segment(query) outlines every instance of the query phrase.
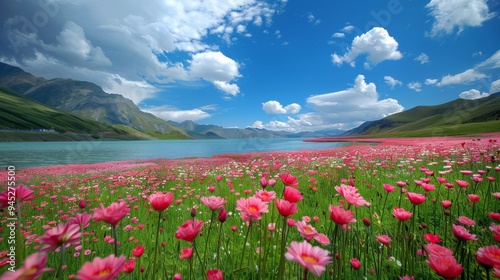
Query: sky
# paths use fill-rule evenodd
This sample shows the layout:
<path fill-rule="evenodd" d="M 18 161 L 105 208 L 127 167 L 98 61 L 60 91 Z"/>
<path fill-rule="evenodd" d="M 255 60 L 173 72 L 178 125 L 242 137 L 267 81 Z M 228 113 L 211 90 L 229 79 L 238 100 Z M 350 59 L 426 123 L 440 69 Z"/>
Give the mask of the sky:
<path fill-rule="evenodd" d="M 377 120 L 420 105 L 437 105 L 460 98 L 471 99 L 483 98 L 500 90 L 500 0 L 424 0 L 380 0 L 337 1 L 325 0 L 182 0 L 11 0 L 0 3 L 0 61 L 17 66 L 34 75 L 46 78 L 68 78 L 96 83 L 107 92 L 120 94 L 130 99 L 142 109 L 163 119 L 179 122 L 191 120 L 197 123 L 243 128 L 249 127 L 296 132 L 326 129 L 352 129 L 367 121 Z"/>

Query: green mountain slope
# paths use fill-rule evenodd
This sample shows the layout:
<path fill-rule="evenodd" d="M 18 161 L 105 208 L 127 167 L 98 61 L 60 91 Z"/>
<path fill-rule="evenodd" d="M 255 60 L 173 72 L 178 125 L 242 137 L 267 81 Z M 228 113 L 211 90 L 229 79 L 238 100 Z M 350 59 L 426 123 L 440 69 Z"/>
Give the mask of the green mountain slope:
<path fill-rule="evenodd" d="M 109 124 L 117 124 L 129 126 L 139 131 L 152 135 L 157 138 L 164 139 L 183 139 L 190 138 L 184 130 L 169 123 L 151 114 L 142 111 L 130 100 L 118 94 L 110 94 L 103 91 L 101 87 L 89 82 L 66 79 L 57 79 L 47 80 L 33 76 L 19 68 L 4 63 L 0 63 L 0 84 L 15 90 L 25 96 L 38 101 L 46 105 L 84 118 Z"/>
<path fill-rule="evenodd" d="M 401 134 L 406 136 L 451 135 L 476 133 L 493 132 L 500 131 L 500 93 L 496 93 L 484 98 L 472 100 L 459 99 L 435 106 L 418 106 L 409 110 L 395 114 L 389 116 L 380 120 L 367 122 L 356 128 L 345 133 L 345 135 Z"/>
<path fill-rule="evenodd" d="M 10 130 L 19 130 L 24 131 L 44 129 L 48 130 L 53 129 L 56 133 L 85 134 L 91 135 L 95 138 L 99 138 L 105 135 L 109 138 L 130 139 L 146 139 L 138 135 L 133 135 L 126 130 L 108 125 L 95 121 L 88 120 L 59 110 L 48 107 L 36 101 L 25 97 L 6 87 L 0 87 L 0 128 Z"/>

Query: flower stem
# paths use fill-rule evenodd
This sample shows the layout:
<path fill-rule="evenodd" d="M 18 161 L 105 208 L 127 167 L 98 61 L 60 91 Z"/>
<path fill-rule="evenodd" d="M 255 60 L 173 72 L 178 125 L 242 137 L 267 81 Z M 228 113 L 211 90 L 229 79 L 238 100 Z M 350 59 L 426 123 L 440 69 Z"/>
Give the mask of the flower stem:
<path fill-rule="evenodd" d="M 246 248 L 246 244 L 248 239 L 252 224 L 252 220 L 251 222 L 250 220 L 247 232 L 244 243 L 243 244 L 243 248 L 241 258 L 240 264 L 239 271 L 241 271 L 244 259 L 245 252 Z"/>
<path fill-rule="evenodd" d="M 284 263 L 285 258 L 284 256 L 285 252 L 286 238 L 286 217 L 283 217 L 282 235 L 280 253 L 280 258 L 278 270 L 278 278 L 276 279 L 280 280 L 284 279 L 284 269 L 285 261 Z"/>
<path fill-rule="evenodd" d="M 160 224 L 161 218 L 161 214 L 162 212 L 160 210 L 158 217 L 157 228 L 157 232 L 156 237 L 154 254 L 153 267 L 153 275 L 152 279 L 157 279 L 155 278 L 156 274 L 157 255 L 159 236 Z"/>
<path fill-rule="evenodd" d="M 115 256 L 118 256 L 117 250 L 118 252 L 117 245 L 117 240 L 116 225 L 113 225 L 112 230 L 113 230 L 114 246 L 114 252 Z"/>

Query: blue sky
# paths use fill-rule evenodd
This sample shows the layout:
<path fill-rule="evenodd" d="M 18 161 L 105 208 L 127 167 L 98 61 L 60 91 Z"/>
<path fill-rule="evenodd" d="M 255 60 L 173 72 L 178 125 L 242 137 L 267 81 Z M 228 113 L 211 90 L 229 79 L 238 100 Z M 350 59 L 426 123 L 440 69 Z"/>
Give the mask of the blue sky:
<path fill-rule="evenodd" d="M 248 0 L 219 1 L 185 0 L 149 0 L 139 5 L 134 0 L 46 0 L 42 1 L 18 0 L 1 3 L 0 20 L 3 24 L 0 39 L 0 61 L 18 66 L 35 75 L 47 78 L 63 77 L 94 82 L 110 93 L 118 93 L 132 100 L 142 109 L 164 119 L 177 121 L 192 120 L 198 123 L 244 128 L 249 126 L 276 130 L 309 131 L 328 128 L 351 129 L 368 120 L 374 120 L 421 105 L 436 105 L 459 98 L 481 98 L 500 90 L 500 0 L 430 0 L 422 1 L 400 0 L 375 1 L 285 0 L 268 1 Z"/>

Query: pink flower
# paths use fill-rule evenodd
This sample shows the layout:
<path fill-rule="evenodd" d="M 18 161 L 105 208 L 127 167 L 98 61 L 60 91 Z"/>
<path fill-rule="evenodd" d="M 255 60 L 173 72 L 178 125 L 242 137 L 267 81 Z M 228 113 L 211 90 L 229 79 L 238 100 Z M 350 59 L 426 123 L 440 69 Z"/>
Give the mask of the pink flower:
<path fill-rule="evenodd" d="M 433 243 L 437 243 L 441 241 L 441 240 L 438 234 L 434 235 L 436 234 L 427 233 L 428 234 L 424 234 L 423 236 L 428 242 Z"/>
<path fill-rule="evenodd" d="M 461 274 L 463 269 L 461 265 L 457 263 L 456 259 L 451 255 L 444 256 L 429 254 L 427 262 L 432 269 L 439 275 L 446 279 L 454 279 Z"/>
<path fill-rule="evenodd" d="M 243 220 L 251 222 L 261 219 L 262 213 L 268 213 L 268 205 L 264 202 L 258 198 L 254 197 L 250 197 L 248 198 L 242 198 L 236 201 L 236 209 L 240 211 L 241 217 Z"/>
<path fill-rule="evenodd" d="M 314 240 L 315 240 L 322 245 L 326 246 L 330 244 L 330 240 L 329 239 L 325 234 L 320 233 L 315 236 L 314 235 Z"/>
<path fill-rule="evenodd" d="M 500 220 L 500 213 L 494 212 L 489 212 L 488 215 L 489 217 L 495 220 Z"/>
<path fill-rule="evenodd" d="M 223 205 L 219 213 L 218 218 L 221 223 L 223 223 L 227 220 L 228 214 L 224 206 Z"/>
<path fill-rule="evenodd" d="M 309 225 L 307 225 L 307 223 L 303 221 L 298 221 L 296 224 L 297 229 L 300 235 L 306 239 L 308 241 L 309 241 L 314 238 L 318 234 L 317 230 L 313 227 Z"/>
<path fill-rule="evenodd" d="M 132 250 L 132 254 L 133 256 L 138 258 L 142 256 L 143 255 L 145 251 L 145 247 L 141 245 L 139 245 Z"/>
<path fill-rule="evenodd" d="M 94 258 L 92 262 L 86 262 L 80 269 L 77 274 L 76 279 L 81 280 L 111 280 L 116 278 L 123 270 L 124 265 L 126 260 L 126 256 L 115 257 L 114 255 L 110 255 L 103 259 L 99 257 Z"/>
<path fill-rule="evenodd" d="M 170 192 L 165 193 L 157 192 L 158 193 L 151 194 L 148 198 L 148 200 L 152 206 L 155 210 L 160 212 L 168 208 L 173 201 L 174 199 L 174 194 Z"/>
<path fill-rule="evenodd" d="M 0 193 L 0 209 L 5 208 L 9 206 L 8 202 L 13 201 L 8 199 L 14 197 L 16 202 L 16 203 L 21 202 L 25 202 L 33 200 L 36 196 L 33 196 L 34 191 L 28 188 L 21 184 L 14 188 L 15 192 L 13 196 L 9 194 L 9 190 L 6 190 Z"/>
<path fill-rule="evenodd" d="M 291 203 L 295 203 L 301 200 L 302 200 L 303 197 L 301 193 L 296 189 L 289 187 L 285 187 L 283 195 L 285 200 L 289 201 Z"/>
<path fill-rule="evenodd" d="M 396 206 L 393 211 L 393 216 L 399 220 L 402 221 L 406 221 L 410 219 L 412 216 L 414 214 L 402 208 L 397 208 Z"/>
<path fill-rule="evenodd" d="M 200 200 L 201 202 L 207 206 L 213 211 L 220 208 L 224 206 L 224 205 L 227 201 L 224 198 L 215 196 L 212 196 L 208 197 L 202 197 Z"/>
<path fill-rule="evenodd" d="M 448 200 L 445 200 L 441 201 L 441 203 L 443 207 L 443 208 L 447 209 L 448 208 L 452 205 L 452 202 Z"/>
<path fill-rule="evenodd" d="M 334 206 L 330 205 L 329 208 L 330 212 L 330 218 L 336 223 L 342 225 L 344 225 L 348 223 L 356 222 L 356 219 L 354 218 L 354 214 L 352 211 L 348 210 L 344 210 L 342 206 Z"/>
<path fill-rule="evenodd" d="M 223 274 L 220 270 L 216 269 L 212 269 L 214 270 L 208 270 L 206 274 L 207 278 L 207 280 L 223 280 Z"/>
<path fill-rule="evenodd" d="M 416 193 L 410 192 L 408 192 L 407 195 L 408 198 L 412 204 L 417 205 L 422 204 L 426 199 L 426 197 L 424 195 Z"/>
<path fill-rule="evenodd" d="M 289 201 L 277 199 L 275 202 L 276 207 L 281 215 L 284 217 L 287 217 L 292 215 L 298 211 L 298 207 L 297 207 L 296 203 L 290 203 Z"/>
<path fill-rule="evenodd" d="M 129 260 L 124 264 L 123 271 L 128 274 L 129 274 L 133 272 L 135 268 L 135 259 L 133 258 L 129 258 Z"/>
<path fill-rule="evenodd" d="M 49 251 L 53 251 L 63 245 L 67 247 L 72 244 L 79 244 L 81 235 L 79 226 L 75 224 L 69 223 L 64 224 L 60 223 L 55 227 L 48 230 L 45 233 L 39 240 L 40 242 L 46 244 L 41 250 L 45 252 Z"/>
<path fill-rule="evenodd" d="M 489 228 L 493 233 L 493 237 L 496 241 L 500 242 L 500 225 L 495 225 L 497 224 L 492 223 Z"/>
<path fill-rule="evenodd" d="M 459 240 L 464 241 L 472 240 L 477 240 L 476 235 L 470 233 L 467 229 L 462 226 L 454 224 L 453 223 L 452 228 L 453 233 Z"/>
<path fill-rule="evenodd" d="M 7 271 L 0 276 L 0 280 L 12 280 L 19 279 L 32 280 L 37 279 L 42 276 L 43 272 L 54 271 L 54 269 L 44 267 L 46 266 L 47 260 L 47 255 L 42 252 L 37 252 L 28 256 L 24 261 L 22 267 L 18 268 L 13 272 L 11 271 Z"/>
<path fill-rule="evenodd" d="M 454 251 L 446 247 L 438 245 L 434 243 L 430 243 L 425 245 L 425 249 L 430 256 L 430 254 L 434 255 L 445 256 L 452 255 Z"/>
<path fill-rule="evenodd" d="M 87 228 L 90 224 L 91 215 L 87 213 L 79 213 L 75 215 L 77 216 L 71 218 L 68 222 L 68 223 L 77 224 L 80 228 L 81 229 Z"/>
<path fill-rule="evenodd" d="M 123 202 L 115 202 L 106 208 L 101 204 L 100 208 L 94 209 L 93 219 L 96 221 L 103 221 L 112 225 L 115 225 L 122 219 L 130 212 L 130 208 L 126 203 L 122 201 Z"/>
<path fill-rule="evenodd" d="M 343 196 L 348 203 L 357 206 L 355 207 L 364 206 L 368 206 L 372 205 L 365 200 L 364 200 L 358 192 L 358 189 L 352 186 L 348 185 L 343 185 L 343 183 L 340 187 L 336 186 L 335 188 L 340 195 Z"/>
<path fill-rule="evenodd" d="M 269 202 L 276 198 L 276 194 L 274 191 L 270 191 L 260 190 L 256 192 L 255 197 L 259 198 L 260 199 L 265 202 Z"/>
<path fill-rule="evenodd" d="M 285 254 L 286 260 L 297 262 L 303 267 L 307 269 L 312 273 L 317 276 L 321 276 L 326 269 L 326 265 L 332 262 L 332 258 L 328 255 L 328 251 L 316 246 L 313 246 L 306 241 L 300 242 L 292 241 Z"/>
<path fill-rule="evenodd" d="M 260 184 L 262 188 L 266 188 L 268 184 L 268 181 L 266 177 L 262 177 L 259 181 Z"/>
<path fill-rule="evenodd" d="M 191 259 L 191 258 L 193 254 L 193 248 L 187 247 L 185 248 L 181 251 L 180 259 Z"/>
<path fill-rule="evenodd" d="M 469 194 L 468 197 L 471 202 L 476 203 L 480 201 L 480 196 L 476 194 Z"/>
<path fill-rule="evenodd" d="M 427 192 L 432 191 L 436 189 L 434 185 L 426 183 L 424 183 L 420 186 Z"/>
<path fill-rule="evenodd" d="M 284 185 L 287 186 L 298 187 L 298 182 L 295 176 L 293 176 L 289 173 L 288 172 L 284 174 L 279 174 L 279 176 Z"/>
<path fill-rule="evenodd" d="M 395 187 L 388 184 L 383 184 L 383 187 L 385 191 L 389 193 L 394 191 L 395 189 Z"/>
<path fill-rule="evenodd" d="M 193 242 L 193 241 L 196 237 L 203 226 L 203 222 L 195 219 L 194 220 L 187 220 L 183 225 L 179 226 L 177 231 L 175 233 L 175 238 L 184 240 L 189 242 Z"/>
<path fill-rule="evenodd" d="M 469 183 L 463 180 L 457 180 L 455 181 L 458 186 L 463 188 L 468 186 L 469 184 Z"/>
<path fill-rule="evenodd" d="M 350 261 L 351 267 L 356 270 L 359 270 L 361 267 L 361 262 L 356 258 L 352 258 Z"/>
<path fill-rule="evenodd" d="M 383 244 L 384 246 L 389 247 L 390 247 L 389 243 L 392 239 L 389 236 L 385 235 L 379 235 L 376 237 L 376 241 L 377 241 Z"/>
<path fill-rule="evenodd" d="M 495 245 L 491 245 L 491 246 L 482 247 L 478 249 L 477 253 L 475 254 L 476 260 L 477 262 L 483 266 L 488 269 L 490 269 L 493 267 L 500 267 L 500 249 L 499 247 Z"/>
<path fill-rule="evenodd" d="M 459 216 L 457 220 L 461 223 L 468 226 L 473 226 L 477 223 L 475 221 L 465 216 Z"/>

